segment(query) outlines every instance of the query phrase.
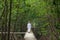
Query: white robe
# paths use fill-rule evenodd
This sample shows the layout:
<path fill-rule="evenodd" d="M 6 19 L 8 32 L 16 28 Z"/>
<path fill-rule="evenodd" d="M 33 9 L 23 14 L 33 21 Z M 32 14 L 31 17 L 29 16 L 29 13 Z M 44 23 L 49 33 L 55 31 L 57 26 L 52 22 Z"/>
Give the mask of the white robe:
<path fill-rule="evenodd" d="M 31 30 L 31 26 L 32 28 L 31 23 L 28 23 L 27 26 L 27 32 L 30 32 Z"/>

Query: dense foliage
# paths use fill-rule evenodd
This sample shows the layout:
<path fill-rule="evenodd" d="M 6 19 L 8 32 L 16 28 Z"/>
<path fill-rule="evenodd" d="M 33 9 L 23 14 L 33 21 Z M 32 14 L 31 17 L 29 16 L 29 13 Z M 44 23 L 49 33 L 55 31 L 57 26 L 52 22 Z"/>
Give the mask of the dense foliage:
<path fill-rule="evenodd" d="M 43 40 L 48 39 L 46 40 L 60 40 L 60 0 L 12 0 L 12 5 L 11 3 L 12 8 L 11 13 L 11 21 L 10 19 L 11 23 L 10 25 L 12 25 L 10 27 L 10 31 L 22 32 L 26 31 L 26 28 L 28 21 L 31 21 L 32 27 L 32 29 L 34 33 L 39 39 Z M 0 27 L 2 31 L 2 24 L 3 25 L 5 25 L 5 26 L 3 26 L 4 30 L 3 31 L 6 30 L 7 32 L 6 27 L 5 29 L 6 25 L 7 25 L 10 24 L 8 23 L 9 19 L 10 7 L 10 0 L 0 0 Z M 7 27 L 8 30 L 8 28 L 10 26 L 8 26 Z M 6 2 L 5 3 L 5 1 L 6 1 Z M 45 38 L 45 39 L 44 39 L 44 38 Z"/>

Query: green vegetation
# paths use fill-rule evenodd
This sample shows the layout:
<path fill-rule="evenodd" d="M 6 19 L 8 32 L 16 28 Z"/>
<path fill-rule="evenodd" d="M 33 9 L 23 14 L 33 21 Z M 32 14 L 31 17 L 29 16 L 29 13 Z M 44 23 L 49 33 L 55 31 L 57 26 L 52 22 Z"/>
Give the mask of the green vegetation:
<path fill-rule="evenodd" d="M 33 28 L 32 29 L 37 38 L 38 37 L 38 39 L 40 39 L 40 40 L 45 40 L 46 39 L 46 40 L 60 40 L 60 0 L 0 0 L 0 31 L 5 32 L 7 31 L 9 33 L 11 31 L 13 32 L 15 31 L 15 32 L 26 32 L 26 26 L 27 26 L 27 23 L 28 21 L 31 21 L 32 25 Z M 3 36 L 6 36 L 6 35 L 3 35 Z M 10 3 L 10 2 L 12 2 Z M 10 4 L 12 4 L 10 5 Z M 46 38 L 44 39 L 44 38 Z M 11 14 L 11 15 L 10 15 Z M 9 29 L 9 30 L 8 30 Z M 4 40 L 4 39 L 3 39 Z M 7 39 L 6 39 L 7 40 Z"/>

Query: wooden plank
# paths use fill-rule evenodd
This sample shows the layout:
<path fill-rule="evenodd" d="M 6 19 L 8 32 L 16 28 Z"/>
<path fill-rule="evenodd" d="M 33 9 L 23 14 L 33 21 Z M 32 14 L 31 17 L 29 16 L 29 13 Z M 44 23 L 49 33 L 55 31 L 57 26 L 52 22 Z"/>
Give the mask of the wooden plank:
<path fill-rule="evenodd" d="M 25 32 L 10 32 L 10 34 L 25 34 Z M 3 32 L 4 35 L 5 33 L 8 34 L 8 32 Z M 1 35 L 1 31 L 0 33 Z"/>

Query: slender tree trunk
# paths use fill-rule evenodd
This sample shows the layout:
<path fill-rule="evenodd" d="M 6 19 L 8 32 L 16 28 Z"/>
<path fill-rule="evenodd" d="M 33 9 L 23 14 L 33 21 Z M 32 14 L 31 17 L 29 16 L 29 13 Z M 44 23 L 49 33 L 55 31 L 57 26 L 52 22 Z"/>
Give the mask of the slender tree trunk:
<path fill-rule="evenodd" d="M 9 17 L 8 28 L 8 40 L 10 40 L 10 33 L 11 21 L 11 15 L 12 11 L 11 13 L 12 9 L 12 0 L 10 0 L 10 10 Z"/>
<path fill-rule="evenodd" d="M 4 16 L 5 6 L 4 9 L 2 13 L 2 27 L 1 25 L 2 31 L 1 29 L 2 36 L 1 40 L 3 40 L 3 36 L 4 26 L 3 27 L 4 23 Z"/>
<path fill-rule="evenodd" d="M 7 4 L 7 0 L 3 1 L 5 2 L 5 4 L 3 12 L 1 17 L 2 17 L 2 39 L 0 40 L 6 40 L 6 32 L 4 35 L 3 32 L 5 32 L 7 31 L 7 17 L 8 11 L 7 13 L 8 8 Z"/>
<path fill-rule="evenodd" d="M 7 30 L 7 23 L 8 11 L 8 4 L 7 0 L 5 0 L 5 29 L 4 27 L 5 31 L 4 32 L 8 31 Z M 6 32 L 4 37 L 6 38 L 3 39 L 8 40 L 6 39 L 7 37 L 7 35 Z"/>

